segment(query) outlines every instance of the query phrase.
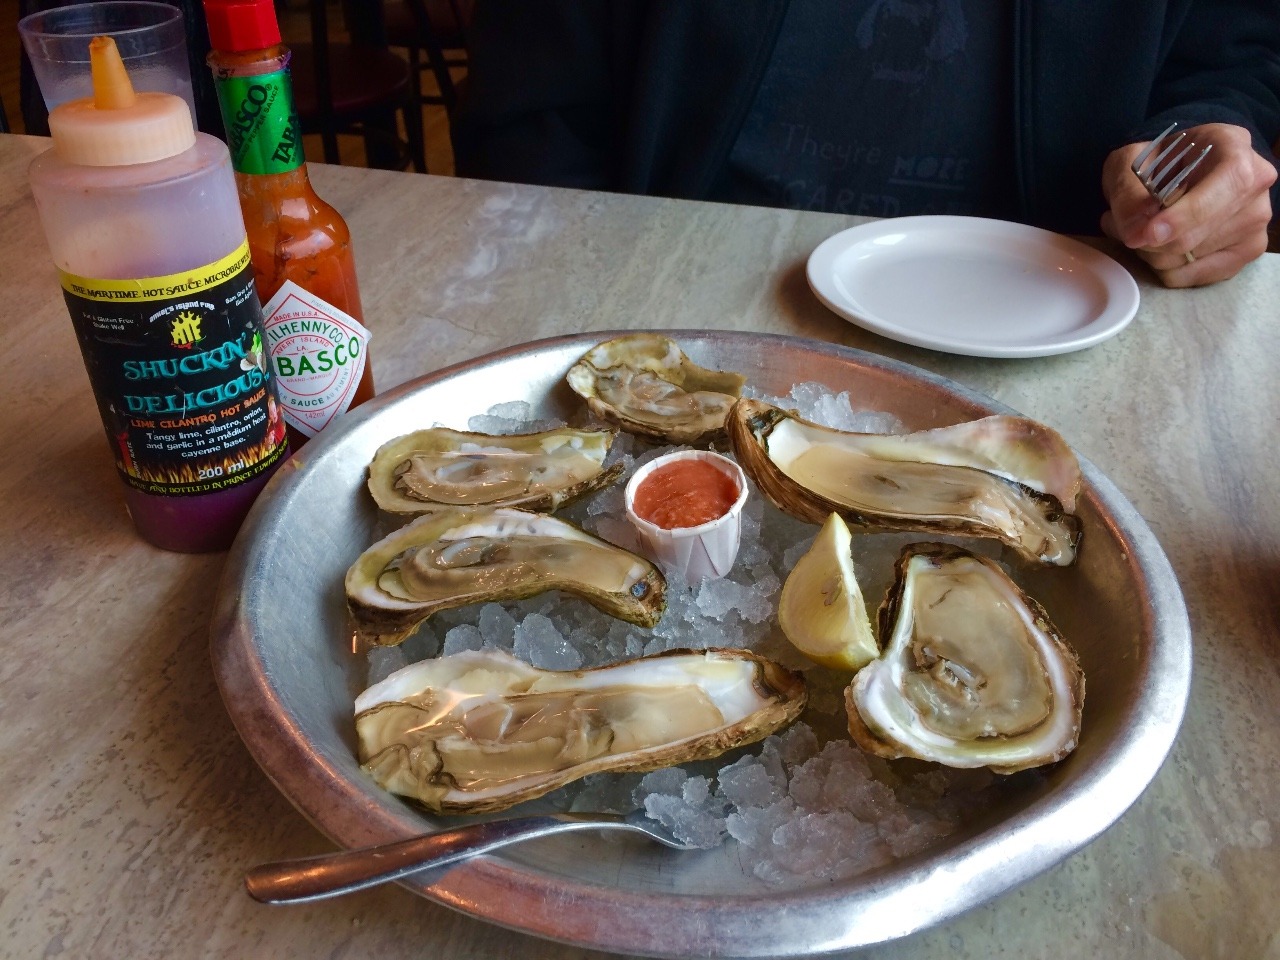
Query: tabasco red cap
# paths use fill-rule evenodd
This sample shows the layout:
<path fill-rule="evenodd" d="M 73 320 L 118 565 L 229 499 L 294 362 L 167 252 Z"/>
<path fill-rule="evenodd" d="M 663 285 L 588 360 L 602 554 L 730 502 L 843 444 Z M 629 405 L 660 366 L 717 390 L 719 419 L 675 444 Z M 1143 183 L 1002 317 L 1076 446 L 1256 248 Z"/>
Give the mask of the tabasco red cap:
<path fill-rule="evenodd" d="M 212 49 L 217 51 L 236 52 L 259 50 L 280 44 L 281 38 L 273 0 L 203 0 Z"/>

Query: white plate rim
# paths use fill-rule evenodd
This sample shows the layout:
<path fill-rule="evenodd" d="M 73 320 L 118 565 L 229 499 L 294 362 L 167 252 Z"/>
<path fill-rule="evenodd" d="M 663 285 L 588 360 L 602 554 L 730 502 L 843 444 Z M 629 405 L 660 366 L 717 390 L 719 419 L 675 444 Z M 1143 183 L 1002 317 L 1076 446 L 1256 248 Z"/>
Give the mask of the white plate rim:
<path fill-rule="evenodd" d="M 1127 269 L 1106 254 L 1071 237 L 1019 223 L 986 218 L 943 215 L 926 215 L 876 220 L 842 230 L 820 243 L 809 256 L 806 268 L 807 280 L 816 297 L 833 312 L 859 327 L 900 342 L 954 354 L 994 358 L 1020 358 L 1049 356 L 1082 350 L 1116 336 L 1134 319 L 1140 302 L 1139 286 Z M 999 345 L 956 337 L 940 337 L 864 309 L 850 299 L 836 282 L 835 271 L 840 258 L 855 246 L 894 233 L 918 233 L 922 231 L 966 233 L 977 239 L 1015 240 L 1062 255 L 1084 267 L 1107 290 L 1108 302 L 1102 313 L 1067 336 Z"/>

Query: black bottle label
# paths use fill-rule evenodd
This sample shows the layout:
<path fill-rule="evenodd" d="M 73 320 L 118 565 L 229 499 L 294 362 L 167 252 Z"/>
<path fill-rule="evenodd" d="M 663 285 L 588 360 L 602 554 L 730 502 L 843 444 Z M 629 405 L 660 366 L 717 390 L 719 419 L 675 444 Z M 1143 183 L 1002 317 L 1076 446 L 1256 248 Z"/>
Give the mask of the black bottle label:
<path fill-rule="evenodd" d="M 244 482 L 270 468 L 285 453 L 285 426 L 264 343 L 261 310 L 253 284 L 248 244 L 216 262 L 179 274 L 130 280 L 85 278 L 61 272 L 64 294 L 104 425 L 121 476 L 127 484 L 148 494 L 183 495 L 211 493 Z"/>

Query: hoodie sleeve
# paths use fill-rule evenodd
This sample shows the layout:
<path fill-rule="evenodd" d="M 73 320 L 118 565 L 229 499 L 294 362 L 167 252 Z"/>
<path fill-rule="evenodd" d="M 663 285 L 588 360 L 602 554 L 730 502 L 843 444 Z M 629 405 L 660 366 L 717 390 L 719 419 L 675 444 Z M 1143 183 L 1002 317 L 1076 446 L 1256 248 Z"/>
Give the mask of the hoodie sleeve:
<path fill-rule="evenodd" d="M 1151 139 L 1176 120 L 1182 127 L 1212 122 L 1231 123 L 1250 130 L 1256 151 L 1274 162 L 1273 147 L 1280 138 L 1280 4 L 1273 0 L 1192 0 L 1159 71 L 1153 89 L 1147 119 L 1133 134 L 1130 141 Z"/>

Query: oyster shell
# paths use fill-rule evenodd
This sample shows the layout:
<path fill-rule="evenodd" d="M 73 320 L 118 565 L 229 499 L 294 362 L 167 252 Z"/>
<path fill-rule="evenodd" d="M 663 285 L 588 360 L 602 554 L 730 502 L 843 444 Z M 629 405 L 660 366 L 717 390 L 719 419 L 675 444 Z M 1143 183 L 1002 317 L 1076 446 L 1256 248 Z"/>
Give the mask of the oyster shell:
<path fill-rule="evenodd" d="M 878 614 L 883 655 L 859 671 L 846 692 L 850 734 L 867 751 L 886 757 L 914 757 L 956 767 L 987 767 L 1005 774 L 1057 761 L 1076 748 L 1086 685 L 1076 656 L 1036 601 L 1026 595 L 995 562 L 950 545 L 925 543 L 906 546 L 896 563 L 897 578 Z"/>
<path fill-rule="evenodd" d="M 535 433 L 495 436 L 436 427 L 398 437 L 381 446 L 369 466 L 368 488 L 380 508 L 391 513 L 418 514 L 437 504 L 463 505 L 516 506 L 531 510 L 554 510 L 615 481 L 625 469 L 620 462 L 606 469 L 603 464 L 617 432 L 612 430 L 593 431 L 565 428 Z"/>
<path fill-rule="evenodd" d="M 601 771 L 642 771 L 717 756 L 729 749 L 762 739 L 797 718 L 807 698 L 802 678 L 774 663 L 742 650 L 676 651 L 593 670 L 558 672 L 536 669 L 498 650 L 468 652 L 409 665 L 362 693 L 355 703 L 360 762 L 384 789 L 419 800 L 437 813 L 495 812 L 544 794 L 572 780 Z"/>
<path fill-rule="evenodd" d="M 726 425 L 739 464 L 778 508 L 805 522 L 822 523 L 831 512 L 838 512 L 850 525 L 868 531 L 920 531 L 1000 539 L 1029 560 L 1066 566 L 1074 562 L 1080 523 L 1070 512 L 1081 484 L 1078 462 L 1063 440 L 1047 427 L 1021 417 L 994 416 L 958 425 L 903 435 L 848 433 L 818 425 L 762 401 L 744 399 L 735 404 Z"/>
<path fill-rule="evenodd" d="M 369 547 L 349 568 L 345 580 L 348 606 L 361 639 L 381 645 L 397 644 L 414 631 L 422 621 L 442 610 L 485 601 L 519 599 L 555 589 L 580 597 L 612 616 L 649 628 L 657 623 L 665 606 L 665 579 L 650 561 L 599 539 L 566 522 L 550 516 L 509 508 L 436 507 Z"/>
<path fill-rule="evenodd" d="M 725 418 L 745 383 L 745 377 L 736 373 L 709 370 L 691 362 L 674 340 L 657 334 L 639 333 L 604 341 L 583 355 L 570 369 L 565 377 L 570 387 L 586 400 L 592 413 L 618 425 L 625 431 L 653 440 L 676 444 L 701 444 L 723 435 Z"/>

